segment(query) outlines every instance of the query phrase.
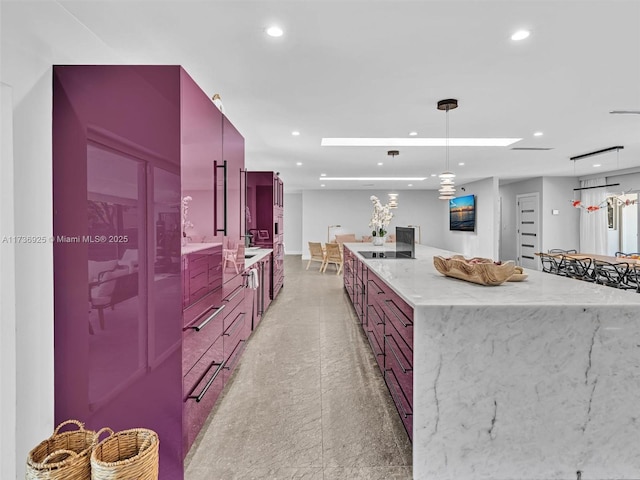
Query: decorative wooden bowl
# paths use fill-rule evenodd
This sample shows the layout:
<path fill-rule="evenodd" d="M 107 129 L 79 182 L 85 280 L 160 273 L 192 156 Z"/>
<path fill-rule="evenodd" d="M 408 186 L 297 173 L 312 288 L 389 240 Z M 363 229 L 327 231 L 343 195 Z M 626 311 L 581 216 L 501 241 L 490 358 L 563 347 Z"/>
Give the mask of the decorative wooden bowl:
<path fill-rule="evenodd" d="M 515 272 L 515 263 L 511 261 L 498 264 L 489 259 L 476 257 L 471 259 L 467 259 L 460 255 L 456 255 L 451 258 L 446 258 L 439 256 L 434 256 L 434 266 L 443 275 L 459 279 L 478 284 L 492 286 L 500 285 L 509 279 Z"/>

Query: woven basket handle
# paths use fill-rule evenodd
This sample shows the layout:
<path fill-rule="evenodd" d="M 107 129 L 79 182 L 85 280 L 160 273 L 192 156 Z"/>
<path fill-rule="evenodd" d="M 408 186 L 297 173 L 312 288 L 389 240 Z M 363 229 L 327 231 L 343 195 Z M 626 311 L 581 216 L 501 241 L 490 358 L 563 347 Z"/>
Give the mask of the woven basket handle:
<path fill-rule="evenodd" d="M 54 437 L 62 427 L 68 424 L 74 424 L 78 426 L 80 431 L 84 431 L 84 424 L 80 422 L 77 420 L 70 419 L 59 424 L 55 429 L 53 433 Z"/>
<path fill-rule="evenodd" d="M 96 432 L 95 436 L 96 442 L 100 442 L 100 438 L 99 438 L 102 433 L 108 432 L 107 438 L 113 435 L 114 435 L 114 431 L 111 428 L 107 427 L 103 427 L 103 428 Z"/>
<path fill-rule="evenodd" d="M 62 454 L 67 454 L 67 458 L 70 457 L 74 457 L 78 455 L 76 452 L 69 450 L 64 449 L 60 449 L 53 452 L 48 455 L 42 460 L 41 464 L 46 464 L 53 458 Z M 58 460 L 58 462 L 59 462 L 63 460 Z"/>

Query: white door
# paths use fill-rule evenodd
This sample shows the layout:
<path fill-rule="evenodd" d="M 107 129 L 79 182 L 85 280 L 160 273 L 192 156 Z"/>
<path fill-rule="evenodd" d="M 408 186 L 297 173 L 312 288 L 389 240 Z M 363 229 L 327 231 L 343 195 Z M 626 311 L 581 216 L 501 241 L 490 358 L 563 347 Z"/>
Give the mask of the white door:
<path fill-rule="evenodd" d="M 535 269 L 539 269 L 539 262 L 534 253 L 539 252 L 540 239 L 539 224 L 539 196 L 537 192 L 532 194 L 520 195 L 517 196 L 517 205 L 516 209 L 517 213 L 517 260 L 519 265 L 525 268 Z"/>

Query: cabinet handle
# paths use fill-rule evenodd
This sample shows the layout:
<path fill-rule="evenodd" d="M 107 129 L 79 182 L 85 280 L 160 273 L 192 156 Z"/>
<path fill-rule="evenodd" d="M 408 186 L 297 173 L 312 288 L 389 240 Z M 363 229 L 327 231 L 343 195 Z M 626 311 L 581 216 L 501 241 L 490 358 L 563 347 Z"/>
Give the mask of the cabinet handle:
<path fill-rule="evenodd" d="M 239 294 L 245 288 L 244 285 L 240 285 L 242 286 L 237 287 L 232 294 L 232 295 L 224 299 L 223 301 L 229 302 Z"/>
<path fill-rule="evenodd" d="M 236 318 L 233 323 L 232 326 L 233 329 L 231 331 L 231 327 L 224 332 L 222 336 L 232 336 L 239 327 L 244 321 L 244 320 L 245 313 L 240 313 Z M 238 318 L 242 315 L 243 319 L 243 320 L 239 322 Z"/>
<path fill-rule="evenodd" d="M 217 368 L 212 377 L 211 377 L 198 395 L 190 395 L 186 398 L 196 400 L 196 402 L 200 402 L 207 392 L 213 383 L 224 366 L 225 361 L 220 363 L 212 362 L 206 371 L 203 377 L 209 372 L 212 367 L 217 365 Z"/>
<path fill-rule="evenodd" d="M 405 419 L 409 416 L 412 416 L 412 412 L 407 412 L 402 404 L 399 400 L 399 395 L 405 396 L 402 392 L 398 392 L 394 384 L 394 383 L 398 383 L 396 378 L 396 382 L 387 382 L 390 387 L 389 389 L 392 396 L 397 407 L 402 411 L 401 414 Z M 389 369 L 385 369 L 385 381 L 389 372 L 395 379 L 395 375 L 393 371 Z"/>
<path fill-rule="evenodd" d="M 219 230 L 217 223 L 217 190 L 214 196 L 214 228 L 215 232 L 222 232 L 226 237 L 227 233 L 227 201 L 228 203 L 227 194 L 227 162 L 228 161 L 224 160 L 222 165 L 218 165 L 216 160 L 214 163 L 214 188 L 217 188 L 217 169 L 222 168 L 223 170 L 223 206 L 224 210 L 223 223 L 223 228 Z"/>
<path fill-rule="evenodd" d="M 386 293 L 382 290 L 380 288 L 373 280 L 368 280 L 369 283 L 371 283 L 377 287 L 378 291 L 376 293 L 380 295 Z"/>
<path fill-rule="evenodd" d="M 187 327 L 187 329 L 192 329 L 198 332 L 202 329 L 212 320 L 224 310 L 226 306 L 224 305 L 218 307 L 212 307 L 208 309 L 196 319 L 199 319 L 212 309 L 217 310 L 213 314 L 206 318 L 203 322 L 198 325 L 192 326 Z"/>
<path fill-rule="evenodd" d="M 237 345 L 235 350 L 232 353 L 234 360 L 233 362 L 226 362 L 224 369 L 225 368 L 229 370 L 233 367 L 239 358 L 246 344 L 246 340 L 240 340 Z"/>
<path fill-rule="evenodd" d="M 405 368 L 402 363 L 398 354 L 393 347 L 392 343 L 387 339 L 391 337 L 391 335 L 390 335 L 384 335 L 384 340 L 386 345 L 388 346 L 396 360 L 403 372 L 404 373 L 408 373 L 406 372 L 412 371 L 412 368 Z"/>
<path fill-rule="evenodd" d="M 398 320 L 405 328 L 413 325 L 411 324 L 413 323 L 405 323 L 401 317 L 397 315 L 395 311 L 391 308 L 389 308 L 389 310 Z M 393 301 L 394 300 L 386 300 L 384 301 L 387 306 L 389 306 L 389 304 L 393 304 L 397 309 L 397 307 Z"/>

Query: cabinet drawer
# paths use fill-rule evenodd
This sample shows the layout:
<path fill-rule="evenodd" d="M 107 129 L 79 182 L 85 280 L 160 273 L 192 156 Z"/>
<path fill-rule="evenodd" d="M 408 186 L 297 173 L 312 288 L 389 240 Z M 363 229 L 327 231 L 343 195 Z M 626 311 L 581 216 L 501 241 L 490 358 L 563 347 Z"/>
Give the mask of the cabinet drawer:
<path fill-rule="evenodd" d="M 387 357 L 385 365 L 389 368 L 394 368 L 398 374 L 406 374 L 413 371 L 413 353 L 402 339 L 396 336 L 385 333 L 384 337 L 385 349 L 385 353 Z"/>
<path fill-rule="evenodd" d="M 201 402 L 205 397 L 214 392 L 209 392 L 212 384 L 217 381 L 217 377 L 213 378 L 219 366 L 223 364 L 224 358 L 223 343 L 223 339 L 219 337 L 205 352 L 194 365 L 183 377 L 183 393 L 185 401 L 190 401 Z"/>
<path fill-rule="evenodd" d="M 218 338 L 205 354 L 183 379 L 184 406 L 183 411 L 183 454 L 187 453 L 196 438 L 224 387 L 222 338 Z"/>
<path fill-rule="evenodd" d="M 412 408 L 412 398 L 408 398 L 406 393 L 403 389 L 393 369 L 385 369 L 384 375 L 385 381 L 387 385 L 396 406 L 397 410 L 411 440 L 412 438 L 412 425 L 413 421 Z"/>
<path fill-rule="evenodd" d="M 239 304 L 244 302 L 245 278 L 241 275 L 236 275 L 234 278 L 223 284 L 222 291 L 222 301 L 226 306 L 227 314 L 236 308 Z"/>
<path fill-rule="evenodd" d="M 222 335 L 223 329 L 223 322 L 224 306 L 219 305 L 211 305 L 185 327 L 183 333 L 183 352 L 182 356 L 183 374 L 186 374 L 193 367 L 212 344 Z"/>
<path fill-rule="evenodd" d="M 207 295 L 196 302 L 191 304 L 183 310 L 183 327 L 190 327 L 196 324 L 198 325 L 207 318 L 207 311 L 213 313 L 212 308 L 218 308 L 224 305 L 222 301 L 222 292 L 221 288 L 208 292 Z"/>
<path fill-rule="evenodd" d="M 401 336 L 405 343 L 413 350 L 413 313 L 411 308 L 394 294 L 390 294 L 388 298 L 383 301 L 386 324 L 390 324 L 396 333 Z"/>

